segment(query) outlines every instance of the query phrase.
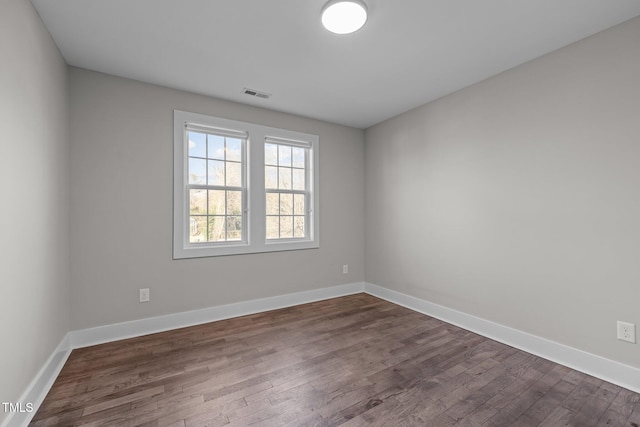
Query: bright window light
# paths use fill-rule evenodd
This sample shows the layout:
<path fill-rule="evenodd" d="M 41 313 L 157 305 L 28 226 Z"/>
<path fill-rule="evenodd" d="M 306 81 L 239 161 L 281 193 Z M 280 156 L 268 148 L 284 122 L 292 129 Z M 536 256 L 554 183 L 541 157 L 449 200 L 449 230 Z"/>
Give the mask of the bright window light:
<path fill-rule="evenodd" d="M 347 34 L 355 32 L 364 26 L 367 20 L 367 9 L 364 3 L 358 0 L 332 0 L 325 5 L 322 11 L 322 23 L 325 28 L 330 31 L 337 34 Z"/>

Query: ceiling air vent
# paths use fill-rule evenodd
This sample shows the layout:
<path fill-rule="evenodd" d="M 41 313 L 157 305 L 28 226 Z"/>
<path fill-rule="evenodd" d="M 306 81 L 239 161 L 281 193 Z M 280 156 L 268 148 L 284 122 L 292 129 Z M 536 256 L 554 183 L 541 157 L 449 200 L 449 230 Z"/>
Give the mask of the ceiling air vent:
<path fill-rule="evenodd" d="M 247 95 L 254 96 L 259 98 L 266 99 L 270 98 L 271 94 L 270 94 L 252 89 L 244 88 L 242 92 Z"/>

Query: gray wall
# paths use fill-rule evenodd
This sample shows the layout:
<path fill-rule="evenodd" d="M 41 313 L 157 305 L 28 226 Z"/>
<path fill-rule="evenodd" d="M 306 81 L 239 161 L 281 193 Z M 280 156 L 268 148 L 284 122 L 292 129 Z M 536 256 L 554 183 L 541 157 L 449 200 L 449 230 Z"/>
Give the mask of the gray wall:
<path fill-rule="evenodd" d="M 364 131 L 128 80 L 70 67 L 71 215 L 71 239 L 72 329 L 79 329 L 236 302 L 362 281 L 364 277 Z M 178 260 L 172 260 L 173 109 L 177 109 L 316 134 L 320 136 L 320 249 L 261 254 Z M 138 304 L 138 288 L 150 287 L 151 303 Z M 342 275 L 342 264 L 350 264 L 350 274 Z"/>
<path fill-rule="evenodd" d="M 616 340 L 616 319 L 640 324 L 640 19 L 635 19 L 366 130 L 366 203 L 366 281 L 509 326 L 640 368 L 639 346 Z"/>
<path fill-rule="evenodd" d="M 67 101 L 67 67 L 32 6 L 28 0 L 3 0 L 0 5 L 0 190 L 2 197 L 0 212 L 0 323 L 2 330 L 0 357 L 0 402 L 16 402 L 69 329 L 68 172 Z M 0 408 L 0 423 L 6 415 Z"/>

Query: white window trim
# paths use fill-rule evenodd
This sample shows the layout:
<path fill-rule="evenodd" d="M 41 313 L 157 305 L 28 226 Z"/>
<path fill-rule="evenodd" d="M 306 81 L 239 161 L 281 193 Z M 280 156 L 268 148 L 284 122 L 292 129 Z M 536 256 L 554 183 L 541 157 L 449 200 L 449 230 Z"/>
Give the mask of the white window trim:
<path fill-rule="evenodd" d="M 268 252 L 310 249 L 319 248 L 319 137 L 315 135 L 177 110 L 174 110 L 174 184 L 173 259 L 219 256 Z M 245 240 L 241 242 L 225 242 L 189 244 L 187 228 L 189 221 L 187 183 L 187 148 L 186 123 L 246 132 L 248 136 L 245 145 L 246 177 L 246 192 L 245 209 L 247 209 Z M 264 161 L 264 149 L 266 138 L 277 138 L 288 144 L 300 143 L 309 145 L 309 184 L 310 195 L 308 238 L 302 239 L 266 240 L 266 209 Z"/>

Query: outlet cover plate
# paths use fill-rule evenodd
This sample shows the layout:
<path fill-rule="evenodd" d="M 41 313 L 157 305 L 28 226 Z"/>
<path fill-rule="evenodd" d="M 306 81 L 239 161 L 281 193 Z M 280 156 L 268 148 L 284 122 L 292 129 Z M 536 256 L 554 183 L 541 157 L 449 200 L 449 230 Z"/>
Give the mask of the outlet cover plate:
<path fill-rule="evenodd" d="M 617 323 L 617 339 L 635 344 L 636 342 L 635 324 L 619 321 Z"/>
<path fill-rule="evenodd" d="M 150 292 L 149 288 L 142 288 L 144 289 L 139 289 L 139 302 L 149 302 L 150 300 Z"/>

